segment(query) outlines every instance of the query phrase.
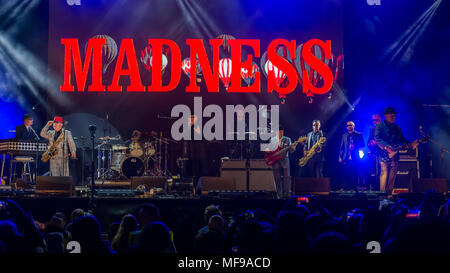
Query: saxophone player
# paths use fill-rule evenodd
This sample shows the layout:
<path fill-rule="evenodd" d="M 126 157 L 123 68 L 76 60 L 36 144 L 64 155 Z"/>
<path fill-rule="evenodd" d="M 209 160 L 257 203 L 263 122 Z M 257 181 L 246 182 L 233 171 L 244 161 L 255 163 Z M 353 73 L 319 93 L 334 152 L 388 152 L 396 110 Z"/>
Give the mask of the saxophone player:
<path fill-rule="evenodd" d="M 44 138 L 49 139 L 49 148 L 61 137 L 61 141 L 56 147 L 56 155 L 50 158 L 50 176 L 69 176 L 68 149 L 70 150 L 70 157 L 74 159 L 76 158 L 76 146 L 70 131 L 63 129 L 63 121 L 62 117 L 54 117 L 54 121 L 48 121 L 45 127 L 41 130 L 40 135 Z M 53 131 L 48 129 L 53 125 Z"/>
<path fill-rule="evenodd" d="M 323 163 L 324 159 L 323 154 L 323 148 L 326 143 L 322 143 L 321 148 L 316 147 L 314 156 L 308 161 L 307 165 L 302 168 L 302 176 L 311 177 L 323 177 Z M 314 120 L 312 126 L 313 130 L 307 134 L 307 139 L 304 146 L 304 156 L 308 156 L 308 152 L 321 138 L 325 137 L 324 132 L 320 129 L 321 125 L 320 120 Z"/>

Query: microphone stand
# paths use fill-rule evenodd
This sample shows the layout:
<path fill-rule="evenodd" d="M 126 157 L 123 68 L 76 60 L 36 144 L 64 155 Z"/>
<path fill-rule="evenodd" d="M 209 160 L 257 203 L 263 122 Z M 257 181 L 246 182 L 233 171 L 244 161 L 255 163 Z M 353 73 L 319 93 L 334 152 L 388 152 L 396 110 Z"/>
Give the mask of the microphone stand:
<path fill-rule="evenodd" d="M 39 157 L 38 144 L 40 139 L 39 137 L 33 128 L 30 126 L 31 131 L 33 132 L 35 136 L 34 141 L 35 139 L 35 154 L 35 169 L 34 174 L 35 172 L 34 178 L 34 182 L 32 178 L 32 183 L 33 181 L 35 185 L 36 184 L 38 172 Z"/>
<path fill-rule="evenodd" d="M 450 153 L 445 147 L 430 136 L 424 133 L 421 125 L 419 128 L 421 135 L 429 140 L 436 145 L 441 149 L 440 157 L 441 161 L 441 178 L 444 178 L 444 167 L 445 157 L 445 153 Z"/>
<path fill-rule="evenodd" d="M 64 176 L 68 176 L 68 174 L 66 174 L 66 150 L 65 152 L 66 146 L 65 147 L 66 143 L 65 127 L 65 123 L 63 123 L 62 131 L 63 137 L 63 172 Z M 68 168 L 68 165 L 67 166 Z"/>
<path fill-rule="evenodd" d="M 89 130 L 91 134 L 92 145 L 91 156 L 91 191 L 89 204 L 93 211 L 95 207 L 95 202 L 94 204 L 95 198 L 95 165 L 94 158 L 95 140 L 95 136 L 96 126 L 94 125 L 89 125 Z"/>

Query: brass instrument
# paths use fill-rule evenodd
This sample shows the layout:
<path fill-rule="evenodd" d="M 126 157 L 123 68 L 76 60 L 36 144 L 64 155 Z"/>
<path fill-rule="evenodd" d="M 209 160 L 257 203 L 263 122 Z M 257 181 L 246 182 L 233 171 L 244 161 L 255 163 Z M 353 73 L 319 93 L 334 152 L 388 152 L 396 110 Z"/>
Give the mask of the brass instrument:
<path fill-rule="evenodd" d="M 318 141 L 307 151 L 307 155 L 303 157 L 299 160 L 299 165 L 302 167 L 304 167 L 308 162 L 316 153 L 317 152 L 320 152 L 322 148 L 322 144 L 324 144 L 326 140 L 326 138 L 324 137 L 320 137 Z M 317 148 L 317 151 L 316 150 Z"/>
<path fill-rule="evenodd" d="M 53 144 L 53 145 L 48 148 L 47 151 L 44 152 L 41 158 L 42 163 L 43 162 L 46 162 L 52 158 L 57 155 L 58 152 L 57 147 L 61 141 L 63 141 L 65 133 L 64 131 L 63 131 L 56 141 Z"/>

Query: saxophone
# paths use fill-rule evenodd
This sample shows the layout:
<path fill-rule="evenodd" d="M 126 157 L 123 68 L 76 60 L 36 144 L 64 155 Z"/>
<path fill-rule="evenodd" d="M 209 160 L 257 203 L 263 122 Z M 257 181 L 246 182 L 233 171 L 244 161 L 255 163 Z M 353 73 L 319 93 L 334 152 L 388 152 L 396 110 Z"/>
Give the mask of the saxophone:
<path fill-rule="evenodd" d="M 299 160 L 299 165 L 302 167 L 304 167 L 308 162 L 316 153 L 316 147 L 318 151 L 317 152 L 320 152 L 322 148 L 322 144 L 324 144 L 326 140 L 326 138 L 324 137 L 320 137 L 320 139 L 307 151 L 307 155 L 303 157 Z"/>
<path fill-rule="evenodd" d="M 42 162 L 46 162 L 50 159 L 57 155 L 58 152 L 57 147 L 63 140 L 65 134 L 63 131 L 58 138 L 53 144 L 53 145 L 48 148 L 42 155 L 41 160 Z"/>

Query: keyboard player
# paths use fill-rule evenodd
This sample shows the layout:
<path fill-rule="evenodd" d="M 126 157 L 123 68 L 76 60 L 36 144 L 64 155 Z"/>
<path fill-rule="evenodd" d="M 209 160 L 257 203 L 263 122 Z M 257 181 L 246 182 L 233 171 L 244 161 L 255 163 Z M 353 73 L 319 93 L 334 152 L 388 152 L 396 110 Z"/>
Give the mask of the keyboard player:
<path fill-rule="evenodd" d="M 16 125 L 15 138 L 16 141 L 25 140 L 30 140 L 32 141 L 36 139 L 36 136 L 31 126 L 33 125 L 33 118 L 31 114 L 24 114 L 23 119 L 24 123 L 17 126 Z"/>
<path fill-rule="evenodd" d="M 17 141 L 35 141 L 39 139 L 38 135 L 36 133 L 32 127 L 33 123 L 33 116 L 30 114 L 25 114 L 23 117 L 23 124 L 16 126 L 15 136 L 14 140 Z M 16 177 L 19 178 L 22 176 L 23 168 L 23 164 L 17 164 L 16 169 Z M 35 167 L 36 167 L 33 163 L 33 167 L 34 171 L 36 171 Z"/>

